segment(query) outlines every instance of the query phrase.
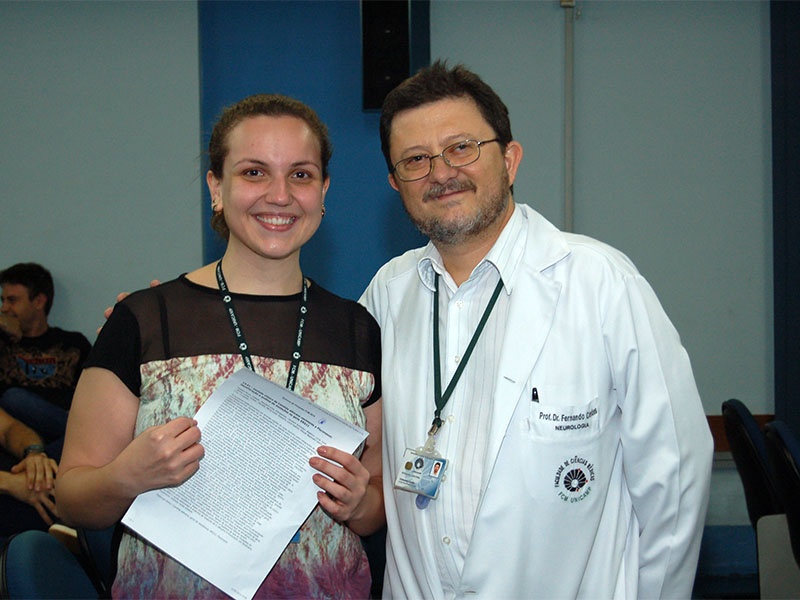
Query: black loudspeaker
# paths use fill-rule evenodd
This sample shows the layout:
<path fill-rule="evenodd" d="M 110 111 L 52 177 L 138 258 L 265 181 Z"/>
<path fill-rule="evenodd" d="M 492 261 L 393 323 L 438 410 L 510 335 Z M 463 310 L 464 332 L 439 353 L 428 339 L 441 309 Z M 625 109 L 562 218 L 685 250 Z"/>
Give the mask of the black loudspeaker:
<path fill-rule="evenodd" d="M 363 79 L 363 110 L 379 110 L 387 93 L 407 77 L 430 61 L 429 0 L 361 0 L 362 57 Z"/>

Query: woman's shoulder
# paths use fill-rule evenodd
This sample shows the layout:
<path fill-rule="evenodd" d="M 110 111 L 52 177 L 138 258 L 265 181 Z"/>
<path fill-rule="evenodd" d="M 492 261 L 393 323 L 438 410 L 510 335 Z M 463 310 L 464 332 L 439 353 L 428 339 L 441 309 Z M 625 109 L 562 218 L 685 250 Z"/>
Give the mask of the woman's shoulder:
<path fill-rule="evenodd" d="M 331 310 L 335 310 L 357 314 L 363 313 L 368 314 L 365 308 L 360 304 L 354 300 L 345 298 L 334 293 L 328 290 L 312 280 L 309 289 L 310 298 L 314 298 L 318 304 L 322 305 Z"/>
<path fill-rule="evenodd" d="M 353 323 L 358 327 L 363 327 L 369 330 L 380 331 L 377 322 L 364 306 L 353 300 L 342 297 L 313 282 L 309 289 L 310 298 L 326 318 L 344 323 Z"/>
<path fill-rule="evenodd" d="M 211 293 L 215 291 L 197 284 L 189 280 L 185 273 L 176 278 L 153 286 L 135 291 L 128 295 L 121 303 L 133 310 L 154 306 L 165 301 L 186 301 L 192 298 Z"/>

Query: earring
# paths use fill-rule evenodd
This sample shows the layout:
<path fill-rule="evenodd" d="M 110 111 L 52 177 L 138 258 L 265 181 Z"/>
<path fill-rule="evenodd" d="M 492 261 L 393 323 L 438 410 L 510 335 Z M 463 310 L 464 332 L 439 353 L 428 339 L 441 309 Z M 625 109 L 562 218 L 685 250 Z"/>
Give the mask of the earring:
<path fill-rule="evenodd" d="M 321 209 L 321 216 L 324 217 L 326 212 L 326 208 L 323 202 Z"/>

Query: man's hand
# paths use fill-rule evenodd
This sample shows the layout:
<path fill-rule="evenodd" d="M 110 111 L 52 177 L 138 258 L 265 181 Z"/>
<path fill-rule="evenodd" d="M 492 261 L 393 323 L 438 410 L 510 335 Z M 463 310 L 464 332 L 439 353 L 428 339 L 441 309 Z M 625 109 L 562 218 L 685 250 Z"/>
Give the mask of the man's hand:
<path fill-rule="evenodd" d="M 53 524 L 53 516 L 58 516 L 52 490 L 44 491 L 38 491 L 29 489 L 26 478 L 26 474 L 23 473 L 13 474 L 6 472 L 5 483 L 4 487 L 9 495 L 20 501 L 30 505 L 34 507 L 42 519 L 48 526 Z"/>
<path fill-rule="evenodd" d="M 48 457 L 44 452 L 29 455 L 11 468 L 11 474 L 25 473 L 28 489 L 38 492 L 44 491 L 51 492 L 54 488 L 54 482 L 58 467 L 56 461 Z"/>
<path fill-rule="evenodd" d="M 114 309 L 113 305 L 105 308 L 103 315 L 105 320 L 108 320 Z M 117 295 L 116 299 L 116 303 L 120 302 L 129 295 L 129 292 L 122 292 Z M 160 285 L 160 281 L 155 279 L 150 281 L 149 287 L 155 287 Z M 102 328 L 102 324 L 97 330 L 98 335 Z"/>
<path fill-rule="evenodd" d="M 18 319 L 10 314 L 0 314 L 0 331 L 6 334 L 11 341 L 15 343 L 19 341 L 22 337 L 22 331 Z"/>
<path fill-rule="evenodd" d="M 114 307 L 109 305 L 104 311 L 103 315 L 106 320 L 109 318 L 113 311 Z M 120 302 L 129 295 L 129 292 L 122 292 L 117 295 L 116 299 L 116 303 Z M 102 325 L 98 330 L 98 333 L 102 329 Z M 151 286 L 152 288 L 152 283 Z"/>

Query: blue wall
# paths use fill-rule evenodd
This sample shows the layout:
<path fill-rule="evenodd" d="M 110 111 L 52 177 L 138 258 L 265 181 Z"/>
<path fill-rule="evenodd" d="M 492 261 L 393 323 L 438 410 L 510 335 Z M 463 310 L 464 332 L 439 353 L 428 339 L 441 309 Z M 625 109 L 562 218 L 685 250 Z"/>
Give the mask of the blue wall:
<path fill-rule="evenodd" d="M 277 2 L 199 2 L 199 35 L 200 39 L 202 147 L 206 149 L 211 127 L 221 108 L 253 93 L 281 93 L 297 98 L 314 108 L 329 127 L 334 149 L 331 165 L 331 187 L 326 199 L 327 212 L 319 231 L 303 250 L 301 260 L 306 274 L 336 294 L 353 299 L 358 298 L 377 268 L 393 256 L 426 242 L 408 221 L 398 196 L 388 185 L 385 166 L 380 150 L 377 112 L 364 112 L 361 108 L 361 60 L 360 3 L 353 0 L 339 1 Z M 223 248 L 215 234 L 208 227 L 210 201 L 206 190 L 204 194 L 204 252 L 207 263 L 220 256 Z"/>

